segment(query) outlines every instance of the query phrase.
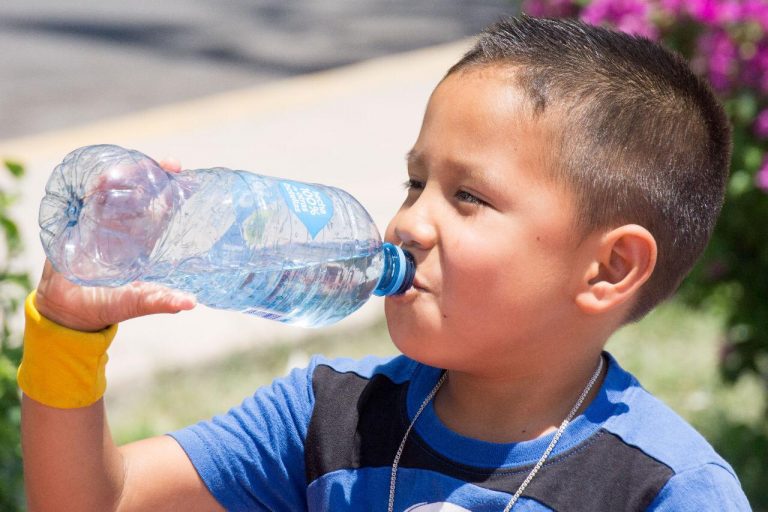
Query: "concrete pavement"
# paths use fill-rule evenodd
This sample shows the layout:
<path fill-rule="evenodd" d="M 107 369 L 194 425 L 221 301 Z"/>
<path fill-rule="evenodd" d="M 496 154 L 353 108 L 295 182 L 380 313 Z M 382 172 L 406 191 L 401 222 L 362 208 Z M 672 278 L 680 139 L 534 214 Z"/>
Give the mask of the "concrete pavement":
<path fill-rule="evenodd" d="M 453 41 L 473 35 L 500 16 L 515 10 L 515 0 L 333 0 L 309 1 L 257 0 L 167 0 L 160 1 L 84 0 L 65 2 L 58 0 L 1 0 L 0 7 L 0 68 L 4 79 L 0 81 L 0 139 L 38 133 L 140 111 L 162 105 L 347 65 L 377 57 Z"/>
<path fill-rule="evenodd" d="M 221 166 L 306 181 L 321 182 L 348 190 L 367 207 L 382 231 L 404 197 L 401 184 L 406 178 L 404 155 L 416 138 L 428 96 L 447 69 L 472 43 L 464 41 L 377 59 L 345 67 L 148 110 L 144 112 L 46 134 L 0 141 L 0 157 L 20 160 L 28 170 L 22 186 L 22 201 L 13 209 L 26 243 L 25 267 L 35 276 L 39 275 L 44 258 L 38 237 L 37 210 L 49 173 L 70 150 L 87 144 L 112 143 L 136 149 L 158 158 L 170 156 L 180 159 L 184 168 Z M 301 338 L 312 332 L 232 312 L 219 311 L 200 306 L 191 312 L 137 319 L 124 323 L 110 352 L 108 379 L 113 390 L 162 368 L 201 362 L 235 350 L 280 340 Z M 374 298 L 361 310 L 330 329 L 343 330 L 376 320 L 382 313 L 382 300 Z"/>

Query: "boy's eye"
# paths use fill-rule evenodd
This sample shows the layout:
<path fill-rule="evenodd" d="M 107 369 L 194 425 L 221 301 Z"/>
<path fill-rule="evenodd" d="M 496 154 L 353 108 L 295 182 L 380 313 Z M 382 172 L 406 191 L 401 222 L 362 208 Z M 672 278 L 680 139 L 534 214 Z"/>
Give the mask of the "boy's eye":
<path fill-rule="evenodd" d="M 404 188 L 407 190 L 420 190 L 424 188 L 424 183 L 420 181 L 413 179 L 408 179 L 407 181 L 403 183 Z"/>
<path fill-rule="evenodd" d="M 467 203 L 478 205 L 486 205 L 486 202 L 476 197 L 469 192 L 460 190 L 456 193 L 455 197 L 460 201 Z"/>

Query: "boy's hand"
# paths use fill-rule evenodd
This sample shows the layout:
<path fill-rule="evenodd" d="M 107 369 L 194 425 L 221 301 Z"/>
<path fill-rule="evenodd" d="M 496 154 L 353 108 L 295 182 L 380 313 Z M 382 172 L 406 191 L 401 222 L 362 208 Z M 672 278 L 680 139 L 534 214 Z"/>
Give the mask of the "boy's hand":
<path fill-rule="evenodd" d="M 70 282 L 52 268 L 51 262 L 47 260 L 35 296 L 35 306 L 41 315 L 62 326 L 81 331 L 99 331 L 113 324 L 136 317 L 158 313 L 172 313 L 192 309 L 196 304 L 195 298 L 188 294 L 150 283 L 134 283 L 116 288 L 94 287 L 83 287 Z"/>
<path fill-rule="evenodd" d="M 98 331 L 108 326 L 131 318 L 158 313 L 175 313 L 179 311 L 192 309 L 196 304 L 195 298 L 188 294 L 149 283 L 134 283 L 117 288 L 83 287 L 70 282 L 55 270 L 47 259 L 42 276 L 37 288 L 35 299 L 35 306 L 41 315 L 62 326 L 81 331 Z M 181 169 L 178 162 L 171 160 L 164 160 L 159 163 L 167 172 L 177 172 Z"/>

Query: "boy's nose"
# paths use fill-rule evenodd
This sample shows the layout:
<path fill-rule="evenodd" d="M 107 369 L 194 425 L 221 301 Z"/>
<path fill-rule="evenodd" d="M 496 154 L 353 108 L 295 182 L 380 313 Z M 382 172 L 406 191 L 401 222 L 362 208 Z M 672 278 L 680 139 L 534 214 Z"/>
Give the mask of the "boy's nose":
<path fill-rule="evenodd" d="M 417 203 L 408 208 L 405 208 L 400 211 L 394 220 L 394 234 L 398 241 L 402 243 L 404 247 L 415 249 L 429 249 L 436 244 L 437 236 L 437 229 L 431 218 L 423 208 L 419 208 Z"/>

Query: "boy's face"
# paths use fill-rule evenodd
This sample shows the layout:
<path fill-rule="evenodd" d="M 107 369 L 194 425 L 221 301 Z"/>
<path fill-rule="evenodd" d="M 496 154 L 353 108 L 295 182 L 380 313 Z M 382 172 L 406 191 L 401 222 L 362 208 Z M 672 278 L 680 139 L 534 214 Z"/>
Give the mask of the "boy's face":
<path fill-rule="evenodd" d="M 450 75 L 435 90 L 429 102 L 420 134 L 408 158 L 409 189 L 404 203 L 387 228 L 386 239 L 410 250 L 418 262 L 414 287 L 401 296 L 387 297 L 385 309 L 392 339 L 403 353 L 425 363 L 445 368 L 466 370 L 508 366 L 509 358 L 547 352 L 569 336 L 566 328 L 576 312 L 574 297 L 585 261 L 574 228 L 574 207 L 570 195 L 544 178 L 546 157 L 553 140 L 543 122 L 533 121 L 522 101 L 522 93 L 510 83 L 509 75 L 493 69 L 481 69 Z"/>

